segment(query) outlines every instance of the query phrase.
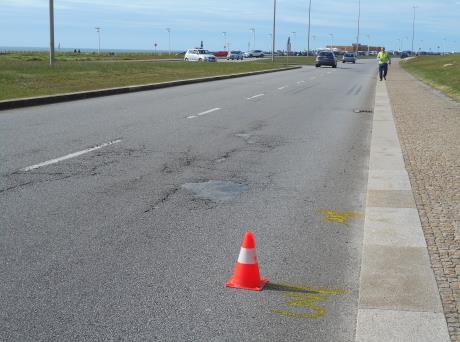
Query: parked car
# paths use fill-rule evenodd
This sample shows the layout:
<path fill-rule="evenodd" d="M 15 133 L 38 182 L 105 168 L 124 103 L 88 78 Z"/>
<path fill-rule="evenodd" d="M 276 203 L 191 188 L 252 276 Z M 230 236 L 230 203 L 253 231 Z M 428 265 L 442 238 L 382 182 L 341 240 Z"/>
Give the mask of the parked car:
<path fill-rule="evenodd" d="M 237 50 L 233 51 L 229 51 L 227 55 L 227 60 L 243 60 L 244 56 L 242 55 L 244 55 L 242 51 L 238 51 Z"/>
<path fill-rule="evenodd" d="M 337 60 L 334 53 L 330 51 L 319 51 L 317 55 L 315 65 L 317 67 L 319 67 L 323 65 L 330 66 L 334 68 L 338 67 L 337 66 Z"/>
<path fill-rule="evenodd" d="M 228 52 L 226 51 L 218 51 L 211 53 L 216 57 L 227 57 Z"/>
<path fill-rule="evenodd" d="M 352 53 L 346 53 L 343 55 L 342 62 L 345 63 L 347 62 L 355 64 L 356 63 L 356 59 L 354 54 Z"/>
<path fill-rule="evenodd" d="M 185 54 L 184 59 L 184 61 L 189 61 L 212 62 L 216 62 L 217 60 L 215 56 L 211 54 L 208 50 L 200 49 L 188 49 Z"/>
<path fill-rule="evenodd" d="M 258 58 L 260 57 L 264 57 L 264 54 L 262 50 L 251 50 L 244 53 L 244 57 L 249 58 L 254 57 Z"/>

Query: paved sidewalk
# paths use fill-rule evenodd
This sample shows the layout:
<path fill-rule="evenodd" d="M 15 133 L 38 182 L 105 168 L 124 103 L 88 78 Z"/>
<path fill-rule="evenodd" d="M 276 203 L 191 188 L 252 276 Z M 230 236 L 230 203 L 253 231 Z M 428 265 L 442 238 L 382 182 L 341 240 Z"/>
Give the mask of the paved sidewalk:
<path fill-rule="evenodd" d="M 396 129 L 385 82 L 377 82 L 369 171 L 367 201 L 364 229 L 363 255 L 361 271 L 359 304 L 356 341 L 368 342 L 372 341 L 437 342 L 449 342 L 449 336 L 438 289 L 431 265 L 427 247 L 400 145 Z"/>
<path fill-rule="evenodd" d="M 402 69 L 397 63 L 393 63 L 390 69 L 387 85 L 396 126 L 402 149 L 406 168 L 408 172 L 416 204 L 420 217 L 425 238 L 428 247 L 431 263 L 439 289 L 444 313 L 447 320 L 451 341 L 460 341 L 460 224 L 459 220 L 460 214 L 460 103 L 446 97 L 416 79 Z"/>

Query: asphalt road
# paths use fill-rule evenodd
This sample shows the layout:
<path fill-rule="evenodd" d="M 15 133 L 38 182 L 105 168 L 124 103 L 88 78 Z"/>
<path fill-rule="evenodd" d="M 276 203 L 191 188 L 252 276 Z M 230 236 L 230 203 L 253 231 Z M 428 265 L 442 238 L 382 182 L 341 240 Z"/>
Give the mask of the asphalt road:
<path fill-rule="evenodd" d="M 370 110 L 375 88 L 375 65 L 369 60 L 353 65 L 339 65 L 338 69 L 306 67 L 299 70 L 0 112 L 0 302 L 0 340 L 14 341 L 91 340 L 226 341 L 244 340 L 287 341 L 354 341 L 362 243 L 363 218 L 350 215 L 348 222 L 333 222 L 347 217 L 344 212 L 363 212 L 366 189 L 372 113 L 355 113 L 355 109 Z M 260 271 L 273 284 L 260 292 L 224 288 L 237 259 L 244 231 L 249 229 L 255 232 Z M 327 221 L 327 210 L 338 212 Z"/>

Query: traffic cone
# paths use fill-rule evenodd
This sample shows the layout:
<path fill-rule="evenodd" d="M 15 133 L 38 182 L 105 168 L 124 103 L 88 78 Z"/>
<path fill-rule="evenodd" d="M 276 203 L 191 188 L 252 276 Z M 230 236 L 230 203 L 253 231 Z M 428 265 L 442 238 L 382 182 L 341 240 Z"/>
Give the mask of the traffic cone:
<path fill-rule="evenodd" d="M 257 291 L 261 291 L 268 280 L 260 277 L 258 265 L 255 248 L 255 240 L 253 232 L 246 232 L 242 244 L 239 256 L 232 277 L 224 284 L 228 287 L 251 290 Z"/>

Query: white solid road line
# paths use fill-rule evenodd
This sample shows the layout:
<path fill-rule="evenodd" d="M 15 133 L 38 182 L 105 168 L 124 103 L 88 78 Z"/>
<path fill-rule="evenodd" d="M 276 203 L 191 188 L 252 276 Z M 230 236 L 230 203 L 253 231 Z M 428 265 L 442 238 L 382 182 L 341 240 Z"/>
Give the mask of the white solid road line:
<path fill-rule="evenodd" d="M 298 81 L 297 84 L 301 84 L 306 82 L 304 80 L 303 79 L 302 81 Z"/>
<path fill-rule="evenodd" d="M 281 86 L 283 87 L 279 87 L 278 90 L 282 90 L 288 87 L 289 86 Z"/>
<path fill-rule="evenodd" d="M 255 95 L 251 97 L 247 98 L 247 100 L 253 99 L 259 97 L 266 95 L 264 94 L 257 94 L 259 95 Z"/>
<path fill-rule="evenodd" d="M 34 165 L 20 169 L 20 171 L 25 172 L 33 170 L 41 167 L 46 166 L 60 162 L 69 159 L 74 158 L 79 156 L 99 149 L 118 143 L 122 141 L 121 139 L 117 139 L 100 145 L 89 148 L 84 150 L 69 154 L 65 156 L 58 158 L 50 160 Z"/>
<path fill-rule="evenodd" d="M 187 116 L 187 119 L 191 119 L 196 118 L 199 116 L 201 116 L 217 111 L 222 109 L 220 108 L 214 108 L 197 114 L 195 115 L 193 115 Z"/>

